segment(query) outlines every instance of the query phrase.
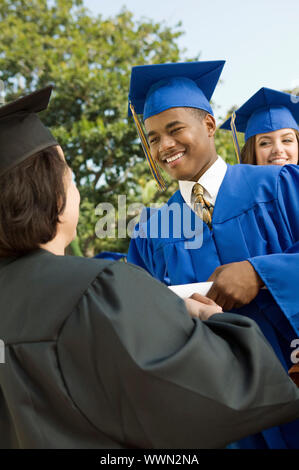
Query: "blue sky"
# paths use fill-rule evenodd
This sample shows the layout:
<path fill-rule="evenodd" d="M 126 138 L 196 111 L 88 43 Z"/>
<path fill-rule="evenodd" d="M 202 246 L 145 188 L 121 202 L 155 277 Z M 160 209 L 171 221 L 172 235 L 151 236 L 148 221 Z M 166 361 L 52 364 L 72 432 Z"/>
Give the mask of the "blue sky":
<path fill-rule="evenodd" d="M 215 91 L 213 100 L 220 108 L 215 112 L 218 119 L 223 116 L 232 105 L 240 105 L 259 89 L 263 86 L 281 90 L 299 87 L 299 0 L 226 0 L 152 0 L 148 1 L 140 0 L 104 0 L 84 0 L 85 4 L 93 14 L 100 14 L 104 17 L 113 16 L 119 12 L 124 5 L 129 10 L 133 12 L 136 18 L 146 17 L 158 22 L 164 21 L 166 25 L 171 27 L 181 21 L 184 35 L 179 41 L 179 46 L 186 49 L 186 56 L 191 57 L 200 53 L 200 60 L 213 60 L 226 59 L 226 63 L 222 75 L 222 82 Z"/>

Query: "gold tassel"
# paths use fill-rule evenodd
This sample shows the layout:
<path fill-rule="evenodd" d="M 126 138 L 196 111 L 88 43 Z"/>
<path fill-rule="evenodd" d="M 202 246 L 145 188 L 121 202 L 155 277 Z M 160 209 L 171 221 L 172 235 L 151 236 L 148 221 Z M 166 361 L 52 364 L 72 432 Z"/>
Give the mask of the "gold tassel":
<path fill-rule="evenodd" d="M 129 106 L 133 116 L 134 121 L 142 146 L 145 155 L 151 171 L 152 175 L 156 182 L 160 190 L 163 191 L 167 188 L 164 180 L 151 154 L 148 142 L 142 127 L 142 125 L 135 111 L 134 107 L 130 101 Z"/>
<path fill-rule="evenodd" d="M 236 114 L 237 113 L 233 112 L 230 123 L 232 134 L 233 141 L 236 155 L 237 157 L 238 163 L 240 163 L 240 159 L 241 155 L 239 144 L 237 136 L 237 132 L 235 124 Z"/>

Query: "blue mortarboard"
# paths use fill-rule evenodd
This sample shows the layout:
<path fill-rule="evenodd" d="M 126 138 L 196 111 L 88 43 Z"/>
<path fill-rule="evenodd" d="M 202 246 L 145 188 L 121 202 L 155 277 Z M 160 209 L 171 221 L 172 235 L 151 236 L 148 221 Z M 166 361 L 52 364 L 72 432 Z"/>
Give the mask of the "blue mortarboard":
<path fill-rule="evenodd" d="M 140 123 L 137 117 L 138 114 L 142 114 L 144 120 L 171 108 L 178 107 L 189 107 L 201 109 L 213 114 L 209 101 L 217 84 L 224 65 L 225 61 L 206 61 L 204 62 L 194 62 L 162 64 L 138 66 L 132 68 L 129 96 L 129 115 L 133 115 L 146 157 L 150 166 L 153 175 L 161 189 L 164 189 L 164 183 L 154 162 L 151 157 L 148 145 Z"/>
<path fill-rule="evenodd" d="M 245 133 L 245 141 L 251 137 L 258 134 L 270 132 L 285 128 L 299 129 L 297 122 L 299 122 L 299 102 L 298 97 L 287 93 L 274 90 L 267 88 L 262 88 L 257 92 L 253 96 L 235 112 L 235 117 L 234 122 L 236 131 Z M 219 128 L 231 130 L 231 117 Z"/>
<path fill-rule="evenodd" d="M 129 100 L 134 107 L 136 114 L 143 114 L 144 120 L 165 110 L 175 107 L 192 107 L 205 110 L 213 115 L 209 102 L 220 77 L 225 61 L 204 61 L 202 62 L 175 63 L 137 66 L 132 68 L 129 97 Z"/>

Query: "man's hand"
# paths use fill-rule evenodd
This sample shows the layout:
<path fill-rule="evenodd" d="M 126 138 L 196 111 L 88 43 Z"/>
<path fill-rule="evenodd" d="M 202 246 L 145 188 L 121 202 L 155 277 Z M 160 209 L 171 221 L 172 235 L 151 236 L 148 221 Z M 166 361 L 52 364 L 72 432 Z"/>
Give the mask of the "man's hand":
<path fill-rule="evenodd" d="M 263 282 L 251 264 L 247 261 L 242 261 L 228 264 L 218 267 L 215 270 L 208 280 L 214 282 L 206 296 L 222 307 L 223 310 L 228 311 L 234 308 L 238 308 L 251 302 L 257 295 L 260 289 L 264 284 Z"/>
<path fill-rule="evenodd" d="M 223 309 L 212 300 L 200 294 L 196 293 L 189 298 L 184 299 L 187 310 L 190 315 L 201 319 L 202 320 L 206 320 L 212 315 L 216 313 L 221 313 Z"/>

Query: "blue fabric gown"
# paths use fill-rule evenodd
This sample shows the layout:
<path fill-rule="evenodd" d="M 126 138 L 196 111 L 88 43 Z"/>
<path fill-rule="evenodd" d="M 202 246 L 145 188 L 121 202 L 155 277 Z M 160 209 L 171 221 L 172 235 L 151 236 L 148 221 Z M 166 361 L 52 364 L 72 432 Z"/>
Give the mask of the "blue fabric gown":
<path fill-rule="evenodd" d="M 115 252 L 104 251 L 93 257 L 96 259 L 105 259 L 118 261 L 124 258 L 126 258 L 126 254 L 117 252 Z"/>
<path fill-rule="evenodd" d="M 262 289 L 256 298 L 248 305 L 232 312 L 245 315 L 255 320 L 274 349 L 286 371 L 292 366 L 291 355 L 293 350 L 290 346 L 292 340 L 299 337 L 299 167 L 295 165 L 275 166 L 228 165 L 227 171 L 219 191 L 214 209 L 211 232 L 205 223 L 200 222 L 195 236 L 185 235 L 183 230 L 186 220 L 190 220 L 191 227 L 196 227 L 197 216 L 186 204 L 178 190 L 161 210 L 145 210 L 137 226 L 129 248 L 128 261 L 144 268 L 154 277 L 167 284 L 172 285 L 206 281 L 218 265 L 247 260 L 251 263 L 268 288 Z M 269 429 L 260 434 L 249 437 L 239 442 L 241 448 L 299 448 L 299 420 L 285 425 Z M 195 238 L 202 239 L 202 247 L 195 249 L 188 249 L 188 241 L 194 242 Z M 181 212 L 188 216 L 183 218 L 177 217 L 171 207 L 181 208 Z M 169 236 L 164 236 L 168 229 L 169 220 Z M 155 237 L 147 236 L 151 232 Z"/>

